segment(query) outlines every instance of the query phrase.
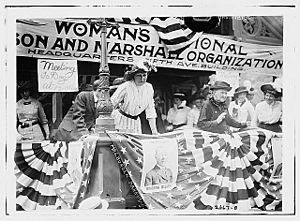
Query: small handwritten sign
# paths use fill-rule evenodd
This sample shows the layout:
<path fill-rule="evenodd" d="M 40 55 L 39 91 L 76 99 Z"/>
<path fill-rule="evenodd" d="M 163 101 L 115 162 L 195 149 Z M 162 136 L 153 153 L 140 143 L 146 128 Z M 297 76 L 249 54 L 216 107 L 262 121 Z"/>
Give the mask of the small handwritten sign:
<path fill-rule="evenodd" d="M 39 92 L 73 92 L 78 91 L 78 77 L 77 60 L 54 60 L 38 59 L 38 84 Z"/>

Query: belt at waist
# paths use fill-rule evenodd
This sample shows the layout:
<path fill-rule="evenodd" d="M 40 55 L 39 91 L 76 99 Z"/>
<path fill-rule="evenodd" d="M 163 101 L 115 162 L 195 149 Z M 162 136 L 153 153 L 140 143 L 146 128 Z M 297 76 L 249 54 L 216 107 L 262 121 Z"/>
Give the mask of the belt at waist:
<path fill-rule="evenodd" d="M 173 129 L 180 128 L 178 127 L 184 126 L 187 124 L 185 123 L 181 123 L 183 124 L 173 125 Z"/>
<path fill-rule="evenodd" d="M 120 109 L 118 109 L 119 111 L 122 115 L 131 119 L 137 120 L 139 116 L 137 115 L 138 116 L 133 116 L 126 113 Z"/>
<path fill-rule="evenodd" d="M 31 124 L 31 126 L 39 123 L 38 121 L 34 121 L 30 123 L 24 122 L 21 124 L 21 128 L 26 128 L 30 126 Z"/>
<path fill-rule="evenodd" d="M 279 121 L 278 122 L 270 124 L 268 123 L 258 123 L 261 125 L 273 126 L 277 125 L 281 125 L 283 123 Z"/>

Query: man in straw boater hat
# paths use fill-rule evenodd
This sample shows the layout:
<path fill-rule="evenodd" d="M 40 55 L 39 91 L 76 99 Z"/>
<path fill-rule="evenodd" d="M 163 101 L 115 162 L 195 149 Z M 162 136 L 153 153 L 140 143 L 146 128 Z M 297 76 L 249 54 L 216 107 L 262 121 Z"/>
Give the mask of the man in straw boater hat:
<path fill-rule="evenodd" d="M 202 109 L 198 122 L 198 127 L 203 130 L 208 131 L 215 133 L 224 133 L 231 134 L 231 129 L 230 131 L 229 126 L 240 128 L 244 128 L 247 127 L 247 124 L 238 122 L 232 118 L 228 112 L 227 106 L 226 104 L 227 94 L 231 89 L 230 85 L 226 82 L 222 81 L 215 81 L 211 87 L 212 93 L 212 97 L 206 101 Z"/>
<path fill-rule="evenodd" d="M 245 86 L 241 86 L 237 88 L 236 87 L 234 94 L 234 101 L 230 102 L 228 109 L 229 113 L 233 118 L 239 122 L 246 122 L 248 121 L 250 123 L 254 115 L 254 108 L 253 106 L 247 98 L 249 91 Z"/>
<path fill-rule="evenodd" d="M 278 99 L 282 97 L 282 89 L 280 85 L 276 84 L 276 82 L 272 82 L 274 83 L 269 83 L 261 85 L 261 89 L 264 94 L 264 101 L 261 102 L 256 105 L 254 116 L 252 122 L 252 126 L 256 127 L 257 126 L 264 129 L 271 130 L 271 131 L 281 133 L 282 131 L 281 124 L 282 126 L 282 105 L 281 101 L 277 101 L 276 99 Z"/>
<path fill-rule="evenodd" d="M 187 116 L 191 108 L 187 106 L 186 105 L 186 101 L 185 94 L 181 92 L 175 92 L 173 95 L 173 101 L 174 103 L 172 108 L 170 108 L 167 114 L 167 120 L 169 124 L 166 129 L 167 131 L 171 131 L 175 129 L 179 128 L 186 125 L 187 123 Z"/>

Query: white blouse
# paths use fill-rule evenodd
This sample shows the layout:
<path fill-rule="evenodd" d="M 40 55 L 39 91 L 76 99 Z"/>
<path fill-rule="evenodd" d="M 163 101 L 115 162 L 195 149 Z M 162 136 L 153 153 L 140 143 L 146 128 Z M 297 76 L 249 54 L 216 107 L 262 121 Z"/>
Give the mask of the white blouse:
<path fill-rule="evenodd" d="M 120 85 L 119 85 L 117 89 L 113 94 L 111 98 L 112 103 L 115 109 L 119 108 L 127 114 L 134 116 L 141 114 L 145 109 L 146 117 L 147 119 L 151 118 L 155 118 L 157 117 L 155 109 L 153 96 L 154 92 L 153 88 L 151 84 L 147 82 L 141 86 L 137 86 L 133 81 L 127 81 Z M 113 117 L 115 118 L 116 129 L 124 130 L 128 132 L 141 133 L 141 126 L 140 119 L 135 120 L 124 116 L 117 111 L 114 111 Z"/>
<path fill-rule="evenodd" d="M 267 101 L 262 101 L 256 105 L 254 117 L 252 121 L 252 125 L 255 126 L 259 123 L 271 124 L 276 123 L 281 120 L 282 116 L 282 104 L 280 101 L 276 101 L 272 104 L 270 105 L 265 102 Z"/>
<path fill-rule="evenodd" d="M 239 122 L 243 123 L 248 121 L 252 121 L 252 120 L 254 116 L 254 109 L 253 105 L 248 101 L 250 100 L 246 100 L 244 104 L 241 106 L 234 101 L 230 102 L 228 109 L 229 113 L 233 118 Z M 236 112 L 234 114 L 234 108 Z"/>
<path fill-rule="evenodd" d="M 188 114 L 191 109 L 191 108 L 186 106 L 186 101 L 183 101 L 179 107 L 177 108 L 175 104 L 174 107 L 170 108 L 167 115 L 167 121 L 172 124 L 175 125 L 186 124 L 187 122 L 187 118 Z"/>
<path fill-rule="evenodd" d="M 189 112 L 187 118 L 187 124 L 189 127 L 193 127 L 197 128 L 197 125 L 200 114 L 200 109 L 196 107 L 193 107 Z"/>

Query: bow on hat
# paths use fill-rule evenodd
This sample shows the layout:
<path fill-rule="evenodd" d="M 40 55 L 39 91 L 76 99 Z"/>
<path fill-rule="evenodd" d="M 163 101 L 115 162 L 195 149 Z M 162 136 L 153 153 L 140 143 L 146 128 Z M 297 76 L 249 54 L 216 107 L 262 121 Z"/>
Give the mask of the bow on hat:
<path fill-rule="evenodd" d="M 155 72 L 157 72 L 157 70 L 155 66 L 150 62 L 144 59 L 141 60 L 137 62 L 137 63 L 133 65 L 131 71 L 133 71 L 134 72 L 138 70 L 142 70 L 146 72 L 149 72 L 153 70 Z"/>
<path fill-rule="evenodd" d="M 281 84 L 275 83 L 277 82 L 273 82 L 271 83 L 264 84 L 261 86 L 261 90 L 265 93 L 269 93 L 274 94 L 275 98 L 276 97 L 282 96 L 282 89 L 280 85 Z"/>

